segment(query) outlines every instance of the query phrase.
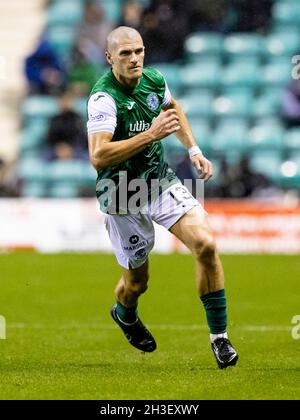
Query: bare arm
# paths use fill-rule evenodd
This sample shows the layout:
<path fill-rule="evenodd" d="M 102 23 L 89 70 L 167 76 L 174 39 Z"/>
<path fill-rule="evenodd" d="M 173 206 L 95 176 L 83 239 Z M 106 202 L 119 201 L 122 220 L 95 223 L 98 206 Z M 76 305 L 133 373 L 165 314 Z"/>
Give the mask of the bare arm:
<path fill-rule="evenodd" d="M 175 109 L 178 116 L 181 129 L 176 132 L 177 137 L 187 150 L 194 146 L 198 146 L 194 136 L 190 125 L 187 118 L 180 105 L 173 97 L 171 103 L 165 109 Z M 212 176 L 212 165 L 210 161 L 205 158 L 201 152 L 191 157 L 191 161 L 197 170 L 200 178 L 206 181 Z"/>
<path fill-rule="evenodd" d="M 187 149 L 188 149 L 196 145 L 197 145 L 196 141 L 192 132 L 192 130 L 187 118 L 184 113 L 180 104 L 173 98 L 172 99 L 172 103 L 164 109 L 175 109 L 177 113 L 179 120 L 181 128 L 176 134 L 176 136 Z"/>
<path fill-rule="evenodd" d="M 170 110 L 161 113 L 153 122 L 150 129 L 129 139 L 111 142 L 113 135 L 108 132 L 100 132 L 89 135 L 89 150 L 90 160 L 95 169 L 99 171 L 109 166 L 115 166 L 129 159 L 143 150 L 150 144 L 155 141 L 158 141 L 180 129 L 179 123 L 179 119 L 175 110 Z"/>
<path fill-rule="evenodd" d="M 152 137 L 146 131 L 130 139 L 115 142 L 111 142 L 113 135 L 107 132 L 100 132 L 89 135 L 89 150 L 90 160 L 97 171 L 101 170 L 108 166 L 114 166 L 130 158 L 140 152 L 152 142 Z"/>

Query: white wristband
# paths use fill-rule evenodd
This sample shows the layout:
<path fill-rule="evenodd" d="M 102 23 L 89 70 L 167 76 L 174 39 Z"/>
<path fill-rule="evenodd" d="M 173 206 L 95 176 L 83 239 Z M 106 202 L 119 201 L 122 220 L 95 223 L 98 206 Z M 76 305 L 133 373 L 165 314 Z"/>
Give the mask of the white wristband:
<path fill-rule="evenodd" d="M 202 154 L 201 149 L 196 145 L 197 146 L 192 146 L 192 147 L 188 149 L 189 155 L 190 159 L 191 158 L 196 155 L 198 154 Z"/>

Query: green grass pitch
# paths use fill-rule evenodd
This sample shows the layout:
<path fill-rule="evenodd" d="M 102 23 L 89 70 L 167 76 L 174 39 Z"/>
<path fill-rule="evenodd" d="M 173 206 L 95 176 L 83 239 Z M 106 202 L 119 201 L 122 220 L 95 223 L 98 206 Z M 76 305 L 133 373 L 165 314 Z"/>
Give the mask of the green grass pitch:
<path fill-rule="evenodd" d="M 121 272 L 112 255 L 83 254 L 42 255 L 34 254 L 0 255 L 1 278 L 0 289 L 0 315 L 5 316 L 7 324 L 7 340 L 0 340 L 0 399 L 158 399 L 300 399 L 300 341 L 292 338 L 292 317 L 300 313 L 300 256 L 222 256 L 226 275 L 226 288 L 229 307 L 229 336 L 241 355 L 237 366 L 223 371 L 218 369 L 210 348 L 204 312 L 197 297 L 194 281 L 194 265 L 192 257 L 187 255 L 150 256 L 151 277 L 149 290 L 140 300 L 140 315 L 157 340 L 158 348 L 156 352 L 144 355 L 129 345 L 121 332 L 110 318 L 109 310 L 114 301 L 114 288 Z"/>

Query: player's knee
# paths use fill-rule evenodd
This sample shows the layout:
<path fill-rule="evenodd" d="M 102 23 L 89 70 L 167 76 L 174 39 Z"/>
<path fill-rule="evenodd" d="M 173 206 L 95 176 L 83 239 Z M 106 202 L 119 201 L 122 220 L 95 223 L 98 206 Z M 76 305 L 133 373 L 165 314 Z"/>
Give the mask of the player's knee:
<path fill-rule="evenodd" d="M 211 264 L 214 262 L 216 253 L 216 244 L 214 239 L 212 235 L 207 235 L 204 237 L 198 238 L 195 242 L 195 249 L 194 247 L 195 253 L 197 258 L 203 262 Z"/>
<path fill-rule="evenodd" d="M 148 287 L 147 283 L 143 283 L 140 287 L 139 292 L 140 290 L 140 294 L 142 294 L 146 292 L 148 288 Z"/>
<path fill-rule="evenodd" d="M 144 279 L 141 281 L 131 281 L 128 287 L 130 290 L 131 294 L 138 296 L 143 293 L 145 293 L 148 287 L 147 282 L 148 279 Z"/>
<path fill-rule="evenodd" d="M 148 287 L 147 283 L 143 282 L 131 282 L 129 286 L 130 291 L 132 295 L 139 296 L 143 293 L 145 293 L 148 288 Z"/>

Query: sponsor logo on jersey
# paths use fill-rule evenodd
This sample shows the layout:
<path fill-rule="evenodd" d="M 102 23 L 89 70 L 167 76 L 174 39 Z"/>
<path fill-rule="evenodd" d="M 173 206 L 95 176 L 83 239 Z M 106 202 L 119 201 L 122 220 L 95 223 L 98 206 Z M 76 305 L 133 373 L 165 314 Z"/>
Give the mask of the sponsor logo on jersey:
<path fill-rule="evenodd" d="M 135 253 L 135 257 L 138 259 L 143 259 L 146 255 L 146 249 L 144 248 L 139 250 Z"/>
<path fill-rule="evenodd" d="M 100 114 L 94 115 L 90 114 L 90 120 L 95 122 L 96 121 L 105 121 L 106 119 L 106 115 L 104 114 Z"/>
<path fill-rule="evenodd" d="M 157 94 L 156 93 L 152 93 L 148 95 L 147 100 L 147 104 L 150 110 L 152 111 L 156 111 L 159 107 L 159 99 Z"/>
<path fill-rule="evenodd" d="M 139 241 L 139 237 L 138 235 L 134 235 L 130 237 L 129 242 L 134 245 L 135 243 L 136 245 Z"/>
<path fill-rule="evenodd" d="M 145 240 L 135 245 L 122 247 L 124 248 L 123 249 L 127 251 L 131 251 L 138 250 L 138 249 L 146 247 L 149 243 L 149 241 L 147 240 Z"/>
<path fill-rule="evenodd" d="M 145 131 L 149 129 L 151 125 L 150 123 L 146 123 L 145 121 L 138 121 L 133 124 L 132 122 L 129 126 L 129 131 L 132 133 L 141 132 Z"/>

